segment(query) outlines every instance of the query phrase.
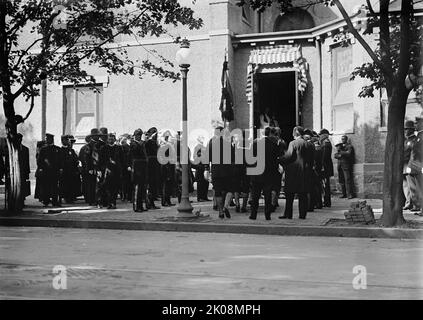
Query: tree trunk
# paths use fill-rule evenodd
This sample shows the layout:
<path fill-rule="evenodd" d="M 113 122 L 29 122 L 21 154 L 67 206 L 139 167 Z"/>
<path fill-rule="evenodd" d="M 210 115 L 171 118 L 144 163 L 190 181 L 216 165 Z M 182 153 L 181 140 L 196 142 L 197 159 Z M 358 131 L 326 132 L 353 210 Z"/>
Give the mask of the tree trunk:
<path fill-rule="evenodd" d="M 409 91 L 402 86 L 396 86 L 393 90 L 392 95 L 389 101 L 388 112 L 388 126 L 386 143 L 385 148 L 384 176 L 383 193 L 383 213 L 381 219 L 383 226 L 390 227 L 401 225 L 405 223 L 402 210 L 403 204 L 403 191 L 402 187 L 403 179 L 403 160 L 404 156 L 403 152 L 404 138 L 404 125 L 406 105 Z"/>
<path fill-rule="evenodd" d="M 20 167 L 19 150 L 19 146 L 17 146 L 8 135 L 7 140 L 8 150 L 9 172 L 9 176 L 6 180 L 6 208 L 8 213 L 12 213 L 21 212 L 23 208 L 22 189 L 21 172 Z"/>

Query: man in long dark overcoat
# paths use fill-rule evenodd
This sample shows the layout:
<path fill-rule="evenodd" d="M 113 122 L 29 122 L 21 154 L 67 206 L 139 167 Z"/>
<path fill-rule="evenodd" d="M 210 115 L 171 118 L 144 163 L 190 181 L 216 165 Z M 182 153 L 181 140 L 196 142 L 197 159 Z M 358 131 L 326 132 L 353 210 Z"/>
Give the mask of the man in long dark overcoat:
<path fill-rule="evenodd" d="M 271 127 L 267 127 L 265 130 L 265 137 L 255 139 L 253 143 L 253 150 L 257 151 L 258 149 L 257 144 L 262 143 L 264 144 L 265 152 L 265 157 L 263 160 L 260 156 L 257 161 L 264 161 L 264 169 L 262 173 L 251 176 L 251 196 L 252 200 L 251 207 L 251 213 L 249 219 L 255 220 L 257 216 L 257 212 L 259 205 L 259 201 L 262 191 L 264 195 L 265 205 L 265 220 L 271 220 L 271 214 L 274 210 L 272 203 L 272 192 L 275 188 L 276 183 L 280 176 L 278 175 L 279 153 L 278 147 L 275 141 L 270 138 Z"/>
<path fill-rule="evenodd" d="M 334 173 L 332 158 L 332 145 L 329 139 L 329 131 L 326 129 L 321 129 L 319 136 L 321 151 L 321 160 L 320 177 L 322 182 L 323 188 L 324 199 L 323 204 L 324 207 L 331 207 L 331 195 L 330 178 L 333 177 Z"/>
<path fill-rule="evenodd" d="M 64 135 L 61 137 L 62 143 L 62 149 L 61 147 L 63 166 L 63 171 L 60 177 L 60 199 L 64 199 L 66 203 L 73 203 L 80 194 L 81 185 L 79 167 L 78 169 L 79 161 L 78 156 L 75 150 L 73 150 L 71 142 L 71 135 Z"/>
<path fill-rule="evenodd" d="M 284 215 L 278 218 L 285 219 L 292 219 L 293 213 L 293 202 L 296 193 L 298 195 L 299 205 L 299 218 L 305 220 L 308 208 L 308 200 L 307 195 L 310 191 L 311 186 L 310 179 L 313 167 L 313 149 L 311 144 L 304 140 L 302 136 L 304 132 L 304 128 L 298 126 L 293 129 L 293 134 L 294 140 L 290 142 L 288 149 L 280 161 L 285 168 L 285 183 L 286 205 Z"/>
<path fill-rule="evenodd" d="M 53 206 L 60 206 L 58 195 L 59 191 L 59 177 L 63 170 L 63 166 L 60 148 L 54 144 L 54 135 L 47 133 L 45 141 L 46 141 L 46 145 L 41 148 L 37 161 L 38 170 L 41 180 L 41 184 L 40 195 L 42 203 L 46 206 L 51 202 Z"/>
<path fill-rule="evenodd" d="M 104 174 L 104 183 L 105 191 L 107 199 L 108 209 L 116 209 L 116 203 L 117 195 L 120 185 L 122 174 L 123 166 L 124 164 L 123 151 L 121 146 L 116 144 L 116 139 L 115 134 L 109 132 L 107 141 L 107 145 L 103 146 L 100 152 L 101 159 L 100 160 L 102 171 Z"/>

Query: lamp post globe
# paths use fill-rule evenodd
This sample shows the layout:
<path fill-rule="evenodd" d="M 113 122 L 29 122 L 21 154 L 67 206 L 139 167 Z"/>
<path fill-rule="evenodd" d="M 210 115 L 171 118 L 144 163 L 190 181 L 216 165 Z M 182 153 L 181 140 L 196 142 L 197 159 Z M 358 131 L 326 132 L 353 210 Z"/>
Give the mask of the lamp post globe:
<path fill-rule="evenodd" d="M 187 120 L 188 116 L 187 111 L 187 76 L 190 64 L 189 57 L 190 59 L 190 51 L 188 39 L 183 39 L 180 48 L 176 54 L 176 61 L 180 67 L 182 79 L 182 130 L 181 145 L 182 149 L 180 155 L 182 171 L 182 187 L 181 200 L 177 208 L 179 216 L 192 216 L 193 208 L 189 200 L 189 173 L 188 142 L 188 131 Z"/>
<path fill-rule="evenodd" d="M 176 61 L 179 66 L 188 68 L 190 65 L 190 52 L 191 54 L 190 45 L 189 41 L 186 38 L 181 41 L 180 49 L 177 51 L 176 56 Z"/>

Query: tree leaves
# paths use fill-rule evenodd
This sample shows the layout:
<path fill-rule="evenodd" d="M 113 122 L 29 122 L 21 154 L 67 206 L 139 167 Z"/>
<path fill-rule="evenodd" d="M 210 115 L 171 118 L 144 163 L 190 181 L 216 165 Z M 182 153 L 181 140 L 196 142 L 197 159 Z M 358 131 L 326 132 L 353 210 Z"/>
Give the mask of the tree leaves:
<path fill-rule="evenodd" d="M 154 50 L 147 50 L 150 58 L 138 59 L 129 56 L 126 48 L 120 45 L 120 37 L 124 36 L 125 40 L 139 41 L 140 38 L 157 37 L 168 34 L 168 26 L 186 25 L 189 29 L 197 29 L 202 27 L 203 23 L 202 19 L 196 18 L 191 8 L 181 6 L 178 0 L 100 0 L 64 1 L 65 12 L 54 10 L 54 2 L 30 0 L 22 1 L 7 1 L 6 12 L 6 25 L 8 58 L 9 78 L 11 86 L 21 86 L 14 94 L 15 99 L 22 94 L 26 97 L 38 94 L 38 91 L 28 89 L 40 84 L 39 73 L 43 69 L 50 81 L 63 81 L 75 83 L 85 80 L 88 75 L 84 67 L 84 62 L 106 69 L 109 74 L 135 75 L 141 77 L 149 73 L 164 79 L 168 78 L 176 82 L 180 75 L 173 70 L 174 64 Z M 56 28 L 53 21 L 60 17 L 64 13 L 66 28 Z M 31 34 L 30 44 L 26 41 Z"/>

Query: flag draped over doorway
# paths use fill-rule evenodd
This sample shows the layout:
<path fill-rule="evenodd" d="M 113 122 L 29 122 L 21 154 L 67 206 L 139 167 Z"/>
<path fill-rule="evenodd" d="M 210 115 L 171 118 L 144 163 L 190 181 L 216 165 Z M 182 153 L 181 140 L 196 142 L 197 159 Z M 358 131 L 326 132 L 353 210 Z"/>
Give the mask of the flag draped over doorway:
<path fill-rule="evenodd" d="M 292 67 L 298 71 L 298 89 L 301 95 L 303 94 L 307 85 L 307 76 L 306 69 L 307 65 L 302 55 L 300 46 L 284 45 L 277 46 L 267 46 L 257 47 L 257 49 L 252 50 L 250 54 L 247 70 L 247 81 L 246 92 L 248 103 L 252 103 L 253 87 L 253 77 L 255 73 L 261 65 L 280 64 L 290 64 L 286 67 Z"/>
<path fill-rule="evenodd" d="M 226 56 L 226 52 L 223 64 L 221 81 L 222 87 L 222 93 L 220 105 L 219 109 L 220 109 L 223 123 L 229 122 L 234 120 L 234 112 L 233 108 L 234 106 L 234 102 L 232 90 L 229 79 L 228 64 Z"/>

